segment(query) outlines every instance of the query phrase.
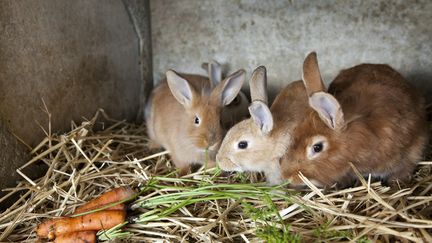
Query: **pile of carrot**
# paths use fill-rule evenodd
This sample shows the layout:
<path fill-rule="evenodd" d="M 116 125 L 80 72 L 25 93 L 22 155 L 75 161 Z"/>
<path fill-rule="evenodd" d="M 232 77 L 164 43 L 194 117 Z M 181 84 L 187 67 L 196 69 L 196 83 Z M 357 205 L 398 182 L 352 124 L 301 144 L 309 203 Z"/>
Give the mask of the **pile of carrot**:
<path fill-rule="evenodd" d="M 121 187 L 107 192 L 79 207 L 75 210 L 75 214 L 68 217 L 64 217 L 52 219 L 45 221 L 38 226 L 36 230 L 37 236 L 41 239 L 53 240 L 58 243 L 91 243 L 96 242 L 96 232 L 102 229 L 107 230 L 125 221 L 126 217 L 126 206 L 122 201 L 132 197 L 135 192 L 128 187 Z"/>

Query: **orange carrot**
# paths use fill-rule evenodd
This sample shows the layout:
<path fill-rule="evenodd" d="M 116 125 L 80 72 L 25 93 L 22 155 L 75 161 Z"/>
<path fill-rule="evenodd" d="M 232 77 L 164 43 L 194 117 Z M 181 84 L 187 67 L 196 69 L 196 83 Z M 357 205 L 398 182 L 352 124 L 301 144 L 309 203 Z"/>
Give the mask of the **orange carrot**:
<path fill-rule="evenodd" d="M 79 231 L 97 231 L 103 229 L 109 229 L 125 221 L 126 213 L 125 211 L 115 210 L 107 211 L 109 210 L 104 210 L 84 215 L 77 217 L 67 217 L 54 219 L 46 221 L 39 225 L 36 231 L 37 235 L 41 238 L 55 239 L 57 236 L 72 232 Z"/>
<path fill-rule="evenodd" d="M 63 220 L 66 218 L 64 217 L 60 218 L 56 218 L 48 220 L 43 221 L 45 222 L 40 223 L 36 229 L 36 233 L 39 238 L 43 238 L 54 239 L 55 237 L 49 233 L 55 230 L 54 226 L 58 221 Z"/>
<path fill-rule="evenodd" d="M 107 205 L 99 205 L 94 208 L 87 208 L 83 209 L 79 208 L 76 209 L 74 214 L 78 214 L 88 212 L 94 210 L 96 210 L 102 208 Z M 125 211 L 126 209 L 126 205 L 122 203 L 123 204 L 118 204 L 107 208 L 103 210 L 121 210 Z M 83 206 L 85 206 L 84 204 Z"/>
<path fill-rule="evenodd" d="M 56 238 L 55 235 L 55 228 L 57 227 L 56 224 L 60 221 L 67 221 L 72 218 L 68 217 L 62 217 L 60 218 L 56 218 L 44 221 L 43 223 L 39 224 L 39 225 L 36 230 L 37 235 L 41 238 L 45 238 L 52 239 Z M 123 205 L 123 209 L 121 210 L 116 210 L 125 212 L 123 203 L 119 205 Z M 100 212 L 104 212 L 108 210 L 101 210 L 103 211 L 98 211 Z M 92 213 L 88 215 L 93 215 L 93 213 Z M 83 218 L 82 215 L 81 218 Z M 81 217 L 76 217 L 79 218 Z"/>
<path fill-rule="evenodd" d="M 96 241 L 96 231 L 79 231 L 77 232 L 73 232 L 61 235 L 60 235 L 55 239 L 54 243 L 95 243 Z"/>
<path fill-rule="evenodd" d="M 81 206 L 76 209 L 75 214 L 81 213 L 89 211 L 100 208 L 109 204 L 110 204 L 126 199 L 130 197 L 135 193 L 131 188 L 127 187 L 120 187 L 107 192 L 102 194 L 98 197 Z M 111 207 L 106 210 L 116 210 L 117 208 Z"/>

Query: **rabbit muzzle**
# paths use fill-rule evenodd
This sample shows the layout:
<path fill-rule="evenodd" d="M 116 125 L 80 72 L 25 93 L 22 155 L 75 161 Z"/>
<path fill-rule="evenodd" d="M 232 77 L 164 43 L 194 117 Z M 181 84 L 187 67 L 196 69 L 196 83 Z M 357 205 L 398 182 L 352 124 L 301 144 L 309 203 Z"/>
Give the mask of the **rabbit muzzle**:
<path fill-rule="evenodd" d="M 232 160 L 230 158 L 221 156 L 218 154 L 217 156 L 216 154 L 216 159 L 217 163 L 222 170 L 227 171 L 237 171 L 241 172 L 242 171 L 241 166 L 238 165 Z"/>

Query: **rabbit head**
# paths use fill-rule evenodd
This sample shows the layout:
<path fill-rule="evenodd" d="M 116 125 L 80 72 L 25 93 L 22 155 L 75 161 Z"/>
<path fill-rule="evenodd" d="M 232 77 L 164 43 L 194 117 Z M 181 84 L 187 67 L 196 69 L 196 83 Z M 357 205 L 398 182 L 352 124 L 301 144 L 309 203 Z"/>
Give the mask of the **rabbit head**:
<path fill-rule="evenodd" d="M 267 104 L 267 84 L 266 71 L 265 67 L 261 66 L 254 71 L 250 82 L 251 96 L 253 101 L 249 108 L 251 118 L 244 120 L 237 124 L 229 130 L 223 141 L 220 149 L 218 152 L 216 160 L 221 169 L 228 171 L 246 171 L 265 172 L 268 182 L 275 184 L 280 182 L 280 172 L 278 168 L 279 164 L 275 162 L 284 150 L 283 146 L 279 146 L 278 142 L 274 135 L 275 131 L 274 126 L 273 116 Z"/>
<path fill-rule="evenodd" d="M 245 74 L 244 70 L 239 70 L 220 82 L 216 86 L 210 85 L 199 88 L 174 71 L 170 70 L 166 72 L 168 86 L 176 100 L 184 107 L 184 114 L 177 114 L 180 116 L 186 116 L 187 124 L 174 124 L 174 126 L 186 126 L 188 138 L 197 149 L 205 149 L 216 150 L 220 144 L 224 131 L 220 123 L 220 115 L 222 107 L 230 103 L 237 95 L 244 81 Z"/>

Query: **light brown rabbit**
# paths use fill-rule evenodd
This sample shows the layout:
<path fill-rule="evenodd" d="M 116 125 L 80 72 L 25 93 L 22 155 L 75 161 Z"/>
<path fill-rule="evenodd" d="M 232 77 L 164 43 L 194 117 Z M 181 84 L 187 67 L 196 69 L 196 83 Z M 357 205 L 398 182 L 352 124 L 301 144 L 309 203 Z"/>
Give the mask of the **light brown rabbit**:
<path fill-rule="evenodd" d="M 232 102 L 223 107 L 222 111 L 221 118 L 222 127 L 227 130 L 237 123 L 244 119 L 248 118 L 249 114 L 248 110 L 249 102 L 245 94 L 240 90 L 236 97 Z M 213 60 L 208 63 L 204 63 L 200 66 L 209 73 L 208 74 L 211 83 L 215 86 L 222 81 L 222 65 L 217 62 L 218 61 Z"/>
<path fill-rule="evenodd" d="M 281 172 L 279 164 L 280 158 L 284 155 L 291 140 L 291 136 L 292 130 L 298 119 L 303 116 L 304 111 L 308 109 L 307 96 L 302 81 L 296 81 L 286 86 L 276 97 L 270 109 L 268 108 L 266 68 L 262 66 L 254 70 L 250 83 L 250 87 L 252 103 L 249 109 L 252 118 L 243 121 L 237 124 L 229 130 L 222 143 L 216 159 L 221 169 L 228 171 L 247 171 L 264 172 L 268 183 L 271 184 L 278 184 L 282 182 Z"/>
<path fill-rule="evenodd" d="M 187 74 L 178 74 L 174 71 L 170 70 L 166 72 L 167 78 L 160 83 L 152 92 L 146 105 L 145 112 L 146 122 L 149 136 L 153 143 L 157 144 L 170 151 L 170 154 L 174 163 L 180 170 L 180 174 L 185 174 L 189 169 L 189 164 L 194 163 L 203 164 L 208 159 L 208 166 L 214 166 L 215 155 L 223 137 L 225 131 L 221 128 L 220 119 L 221 108 L 231 102 L 237 95 L 244 81 L 245 75 L 244 69 L 237 71 L 214 87 L 208 79 L 202 76 Z M 206 158 L 206 152 L 207 148 L 209 158 Z"/>
<path fill-rule="evenodd" d="M 292 133 L 292 141 L 281 163 L 282 174 L 284 178 L 291 181 L 293 185 L 302 185 L 302 180 L 297 176 L 300 172 L 318 186 L 329 186 L 335 183 L 343 185 L 355 178 L 349 163 L 351 161 L 363 176 L 370 174 L 375 178 L 381 178 L 391 183 L 397 180 L 405 181 L 410 178 L 417 163 L 422 157 L 422 153 L 428 139 L 424 103 L 423 99 L 407 81 L 397 72 L 388 65 L 370 64 L 362 64 L 343 71 L 337 76 L 330 86 L 327 93 L 321 78 L 316 55 L 313 51 L 304 59 L 303 78 L 308 96 L 309 107 L 306 114 Z"/>

